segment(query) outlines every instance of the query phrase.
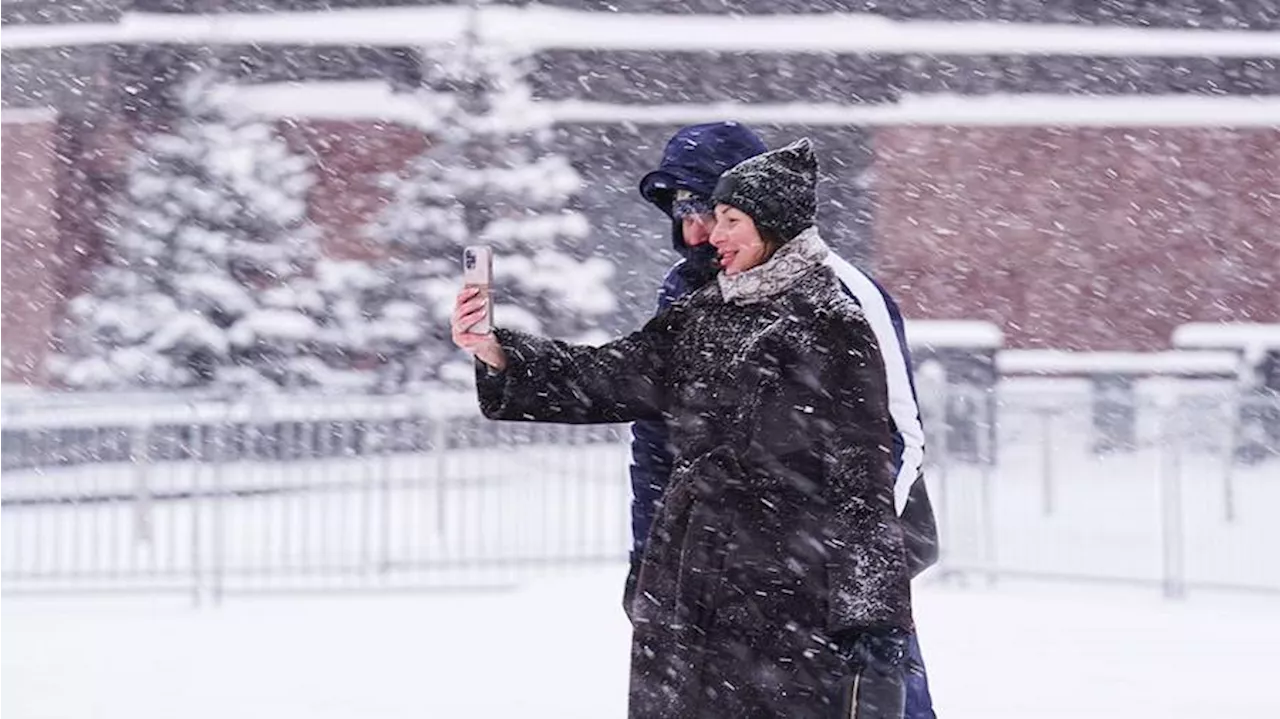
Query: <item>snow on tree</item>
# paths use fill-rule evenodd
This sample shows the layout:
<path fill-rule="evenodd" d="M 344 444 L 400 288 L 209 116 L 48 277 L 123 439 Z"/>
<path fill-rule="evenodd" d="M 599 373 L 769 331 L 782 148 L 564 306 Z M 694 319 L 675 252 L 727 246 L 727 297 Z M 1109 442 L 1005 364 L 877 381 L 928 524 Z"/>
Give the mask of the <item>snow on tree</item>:
<path fill-rule="evenodd" d="M 270 387 L 309 383 L 319 328 L 312 316 L 323 304 L 316 291 L 301 291 L 317 255 L 316 231 L 306 219 L 306 194 L 313 182 L 308 158 L 292 153 L 270 124 L 253 119 L 223 102 L 214 75 L 206 73 L 194 77 L 180 92 L 182 114 L 169 132 L 151 137 L 131 161 L 125 190 L 105 228 L 105 259 L 88 292 L 69 303 L 72 328 L 52 364 L 53 374 L 69 387 L 86 388 L 239 386 Z"/>
<path fill-rule="evenodd" d="M 311 280 L 301 285 L 315 294 L 307 312 L 319 327 L 313 343 L 314 356 L 306 359 L 306 365 L 299 370 L 310 384 L 336 390 L 369 390 L 375 379 L 374 367 L 377 357 L 371 349 L 381 328 L 369 317 L 369 308 L 376 306 L 378 298 L 385 297 L 392 279 L 377 271 L 367 261 L 323 259 L 316 264 Z"/>
<path fill-rule="evenodd" d="M 395 291 L 379 311 L 377 347 L 389 360 L 387 385 L 402 387 L 424 381 L 449 380 L 470 374 L 450 340 L 448 322 L 460 283 L 462 249 L 469 244 L 489 244 L 495 251 L 495 318 L 500 325 L 577 341 L 598 341 L 597 322 L 617 306 L 609 284 L 614 266 L 602 258 L 584 258 L 578 253 L 590 229 L 585 216 L 570 207 L 581 186 L 581 177 L 565 158 L 550 152 L 551 120 L 535 108 L 520 57 L 501 49 L 469 41 L 434 50 L 419 98 L 429 125 L 429 147 L 400 175 L 387 178 L 386 188 L 392 198 L 371 229 L 372 236 L 388 248 Z"/>

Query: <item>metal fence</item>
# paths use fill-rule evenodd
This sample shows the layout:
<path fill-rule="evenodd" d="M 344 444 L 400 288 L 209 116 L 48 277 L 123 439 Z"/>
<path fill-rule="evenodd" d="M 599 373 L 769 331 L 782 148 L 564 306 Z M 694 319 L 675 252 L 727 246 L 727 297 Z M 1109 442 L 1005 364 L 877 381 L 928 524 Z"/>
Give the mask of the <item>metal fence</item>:
<path fill-rule="evenodd" d="M 5 591 L 176 591 L 216 600 L 228 592 L 402 588 L 518 581 L 551 565 L 574 564 L 623 557 L 629 543 L 626 447 L 618 427 L 581 427 L 490 422 L 470 412 L 424 408 L 419 400 L 353 398 L 349 403 L 245 405 L 209 403 L 128 413 L 99 411 L 95 417 L 73 417 L 62 411 L 6 418 L 3 496 L 3 585 Z"/>
<path fill-rule="evenodd" d="M 939 435 L 931 445 L 930 487 L 938 507 L 944 557 L 939 573 L 964 580 L 979 579 L 992 582 L 1009 576 L 1158 585 L 1167 596 L 1179 597 L 1191 589 L 1280 592 L 1280 563 L 1259 559 L 1258 549 L 1280 543 L 1280 527 L 1270 519 L 1280 507 L 1280 444 L 1275 433 L 1280 404 L 1275 397 L 1197 390 L 1140 392 L 1117 399 L 1072 392 L 1017 389 L 1005 386 L 994 394 L 994 424 L 961 431 L 940 421 L 925 423 Z M 984 398 L 968 395 L 959 404 L 972 405 Z M 957 437 L 980 437 L 976 446 Z M 947 451 L 961 450 L 963 461 Z M 946 401 L 953 414 L 956 398 Z"/>
<path fill-rule="evenodd" d="M 495 423 L 476 416 L 470 402 L 423 402 L 418 397 L 288 402 L 255 405 L 202 402 L 176 406 L 44 411 L 6 416 L 3 431 L 3 590 L 7 592 L 172 591 L 210 602 L 241 592 L 380 590 L 517 582 L 553 568 L 624 559 L 630 544 L 626 428 Z M 1175 597 L 1194 587 L 1280 591 L 1280 563 L 1257 559 L 1258 548 L 1280 546 L 1280 461 L 1263 419 L 1280 416 L 1276 400 L 1187 384 L 1103 399 L 1064 387 L 1004 382 L 991 393 L 948 387 L 923 391 L 929 439 L 927 476 L 939 518 L 944 554 L 933 576 L 962 582 L 1023 576 L 1152 584 Z M 1246 443 L 1274 450 L 1242 457 L 1237 448 Z"/>

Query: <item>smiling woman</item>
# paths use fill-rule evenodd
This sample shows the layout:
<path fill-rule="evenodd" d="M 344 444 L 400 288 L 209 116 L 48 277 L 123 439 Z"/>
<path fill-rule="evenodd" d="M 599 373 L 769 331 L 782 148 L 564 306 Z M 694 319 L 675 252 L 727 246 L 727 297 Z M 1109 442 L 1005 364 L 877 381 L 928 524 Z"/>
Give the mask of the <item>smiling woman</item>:
<path fill-rule="evenodd" d="M 784 244 L 796 238 L 812 225 L 816 210 L 816 166 L 808 140 L 804 139 L 769 155 L 768 161 L 759 156 L 747 160 L 722 176 L 711 197 L 716 207 L 717 224 L 710 240 L 718 250 L 725 275 L 733 276 L 763 264 Z"/>
<path fill-rule="evenodd" d="M 765 262 L 781 244 L 776 241 L 767 241 L 762 237 L 751 217 L 742 211 L 727 205 L 719 205 L 716 211 L 716 228 L 710 236 L 711 242 L 716 247 L 721 268 L 726 275 L 735 275 Z"/>
<path fill-rule="evenodd" d="M 710 239 L 724 263 L 716 279 L 662 311 L 641 330 L 601 347 L 561 343 L 497 327 L 490 336 L 465 330 L 485 313 L 484 298 L 465 290 L 459 296 L 453 319 L 454 339 L 477 357 L 477 386 L 481 410 L 491 419 L 588 424 L 654 420 L 668 425 L 675 465 L 645 546 L 629 614 L 634 626 L 630 710 L 632 719 L 849 716 L 856 701 L 860 717 L 901 716 L 904 646 L 912 625 L 903 532 L 894 507 L 891 430 L 883 359 L 869 322 L 823 261 L 830 252 L 815 226 L 817 163 L 808 139 L 742 162 L 722 175 L 713 195 L 718 221 Z"/>

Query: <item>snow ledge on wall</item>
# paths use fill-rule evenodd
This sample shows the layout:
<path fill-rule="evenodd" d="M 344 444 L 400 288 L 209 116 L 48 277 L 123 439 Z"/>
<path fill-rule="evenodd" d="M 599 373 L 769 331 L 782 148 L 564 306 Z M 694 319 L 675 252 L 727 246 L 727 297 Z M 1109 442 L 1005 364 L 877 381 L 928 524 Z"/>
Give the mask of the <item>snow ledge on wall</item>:
<path fill-rule="evenodd" d="M 1118 375 L 1153 376 L 1206 376 L 1224 378 L 1236 377 L 1241 365 L 1239 354 L 1233 352 L 1211 351 L 1130 352 L 1113 351 L 1081 352 L 1053 350 L 1003 350 L 997 357 L 997 367 L 1001 375 L 1065 376 Z"/>
<path fill-rule="evenodd" d="M 30 107 L 28 108 L 5 108 L 0 111 L 0 122 L 7 124 L 24 124 L 47 123 L 58 121 L 58 114 L 55 109 L 46 107 Z"/>
<path fill-rule="evenodd" d="M 931 348 L 998 349 L 1003 345 L 1004 339 L 1003 333 L 999 326 L 991 322 L 976 320 L 919 320 L 914 319 L 905 321 L 905 331 L 909 346 L 913 349 L 920 348 Z"/>
<path fill-rule="evenodd" d="M 1131 96 L 999 95 L 977 96 L 940 94 L 904 96 L 898 103 L 851 105 L 824 103 L 749 104 L 743 103 L 636 105 L 562 101 L 539 102 L 559 124 L 623 123 L 652 124 L 682 124 L 731 119 L 751 124 L 779 124 L 889 126 L 921 125 L 997 126 L 1280 127 L 1280 97 L 1193 96 L 1189 95 Z M 432 121 L 409 93 L 397 93 L 383 80 L 267 84 L 237 87 L 228 94 L 251 110 L 270 117 L 362 120 L 396 122 L 429 130 Z"/>
<path fill-rule="evenodd" d="M 1082 55 L 1127 57 L 1156 56 L 1280 57 L 1280 33 L 1260 31 L 1176 29 L 984 22 L 897 21 L 877 15 L 853 13 L 736 16 L 716 15 L 663 15 L 571 10 L 534 4 L 526 7 L 487 7 L 480 9 L 477 30 L 481 40 L 527 49 L 688 50 L 688 38 L 697 37 L 700 49 L 711 51 Z M 434 6 L 349 9 L 318 12 L 238 13 L 195 15 L 125 13 L 117 24 L 6 25 L 5 48 L 121 43 L 262 44 L 351 44 L 412 47 L 460 38 L 470 22 L 469 8 Z"/>

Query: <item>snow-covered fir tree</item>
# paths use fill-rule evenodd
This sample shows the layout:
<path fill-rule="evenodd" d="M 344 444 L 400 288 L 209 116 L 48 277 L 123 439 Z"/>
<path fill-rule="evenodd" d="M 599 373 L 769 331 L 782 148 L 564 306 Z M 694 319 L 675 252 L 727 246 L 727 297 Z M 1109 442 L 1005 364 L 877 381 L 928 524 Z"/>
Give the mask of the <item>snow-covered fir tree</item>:
<path fill-rule="evenodd" d="M 317 332 L 312 343 L 313 355 L 300 361 L 299 373 L 311 384 L 335 391 L 369 390 L 376 379 L 377 355 L 372 349 L 380 326 L 370 320 L 369 309 L 377 306 L 378 299 L 386 296 L 392 280 L 363 260 L 337 260 L 323 259 L 316 263 L 312 278 L 296 284 L 303 288 L 310 302 L 307 311 L 317 325 Z"/>
<path fill-rule="evenodd" d="M 88 292 L 69 303 L 72 326 L 52 367 L 56 377 L 71 387 L 103 389 L 131 387 L 285 387 L 315 383 L 320 329 L 315 317 L 324 312 L 325 302 L 309 275 L 318 254 L 315 228 L 306 220 L 306 194 L 313 182 L 309 158 L 293 153 L 269 124 L 250 117 L 223 102 L 214 74 L 198 74 L 180 91 L 181 113 L 170 132 L 150 137 L 130 163 L 126 188 L 105 228 L 105 258 Z"/>
<path fill-rule="evenodd" d="M 606 259 L 582 257 L 589 226 L 585 216 L 570 207 L 582 180 L 567 160 L 550 152 L 551 120 L 535 108 L 520 57 L 505 50 L 468 41 L 433 52 L 420 98 L 430 145 L 401 175 L 387 178 L 390 201 L 372 228 L 372 236 L 388 247 L 394 291 L 379 313 L 376 347 L 388 359 L 385 386 L 401 388 L 424 381 L 461 379 L 470 374 L 450 340 L 448 321 L 460 282 L 462 249 L 469 244 L 490 245 L 495 251 L 495 319 L 503 326 L 578 341 L 599 340 L 598 319 L 614 310 L 616 302 L 609 284 L 614 267 Z"/>

